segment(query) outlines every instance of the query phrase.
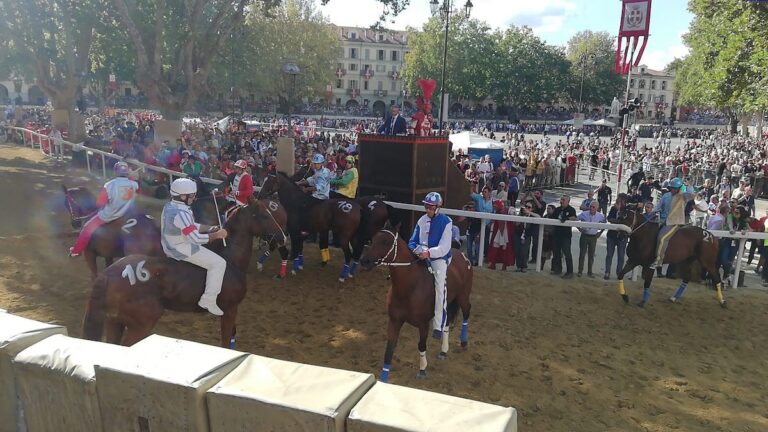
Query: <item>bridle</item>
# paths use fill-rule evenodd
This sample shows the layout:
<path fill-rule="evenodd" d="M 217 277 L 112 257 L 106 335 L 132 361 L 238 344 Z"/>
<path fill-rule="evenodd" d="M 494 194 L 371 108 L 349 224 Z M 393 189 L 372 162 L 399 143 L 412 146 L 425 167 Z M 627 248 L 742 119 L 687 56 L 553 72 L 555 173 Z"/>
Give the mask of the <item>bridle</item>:
<path fill-rule="evenodd" d="M 72 221 L 80 221 L 86 219 L 88 219 L 98 212 L 98 208 L 91 213 L 85 214 L 82 208 L 72 196 L 69 190 L 65 193 L 67 201 L 67 207 L 71 217 Z M 75 206 L 78 212 L 81 216 L 75 216 Z"/>
<path fill-rule="evenodd" d="M 398 243 L 399 233 L 394 233 L 389 230 L 383 229 L 379 232 L 387 233 L 393 237 L 393 241 L 392 245 L 386 254 L 381 258 L 375 261 L 374 264 L 377 266 L 384 266 L 393 267 L 410 266 L 418 260 L 414 260 L 410 262 L 396 262 L 398 250 Z M 385 261 L 391 254 L 392 256 L 391 261 L 385 262 Z"/>
<path fill-rule="evenodd" d="M 284 242 L 287 237 L 284 231 L 278 222 L 277 222 L 268 206 L 263 203 L 257 199 L 256 202 L 261 206 L 263 206 L 269 216 L 274 224 L 278 229 L 283 237 Z M 269 236 L 269 240 L 264 239 L 269 243 L 274 240 L 277 234 L 272 234 Z"/>

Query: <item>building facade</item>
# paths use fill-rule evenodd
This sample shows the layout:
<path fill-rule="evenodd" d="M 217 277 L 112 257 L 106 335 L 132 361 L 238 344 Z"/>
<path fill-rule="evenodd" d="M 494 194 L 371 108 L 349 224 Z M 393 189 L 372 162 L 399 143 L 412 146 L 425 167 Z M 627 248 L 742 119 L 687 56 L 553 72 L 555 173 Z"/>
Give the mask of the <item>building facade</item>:
<path fill-rule="evenodd" d="M 676 117 L 677 111 L 674 96 L 673 87 L 675 76 L 674 72 L 667 72 L 650 69 L 645 65 L 641 65 L 633 68 L 630 82 L 629 99 L 639 98 L 643 105 L 641 109 L 637 111 L 637 121 L 640 123 L 655 123 L 657 124 L 669 121 L 671 117 Z"/>
<path fill-rule="evenodd" d="M 337 59 L 334 82 L 328 86 L 326 93 L 330 104 L 352 109 L 356 108 L 367 109 L 370 113 L 385 114 L 391 104 L 409 105 L 408 96 L 404 91 L 402 72 L 407 52 L 407 33 L 400 31 L 376 31 L 366 28 L 334 26 L 341 44 L 341 50 Z"/>

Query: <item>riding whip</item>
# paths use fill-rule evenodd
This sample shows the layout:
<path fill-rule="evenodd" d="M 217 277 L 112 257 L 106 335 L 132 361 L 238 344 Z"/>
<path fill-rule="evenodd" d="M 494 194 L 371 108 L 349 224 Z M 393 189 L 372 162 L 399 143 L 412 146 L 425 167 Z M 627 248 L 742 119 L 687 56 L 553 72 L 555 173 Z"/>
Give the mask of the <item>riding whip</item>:
<path fill-rule="evenodd" d="M 223 228 L 220 211 L 219 212 L 218 204 L 216 200 L 216 193 L 218 193 L 218 189 L 213 189 L 211 193 L 212 193 L 212 196 L 214 203 L 216 211 L 217 219 L 218 219 L 219 227 Z M 227 247 L 226 239 L 222 239 L 224 247 Z"/>

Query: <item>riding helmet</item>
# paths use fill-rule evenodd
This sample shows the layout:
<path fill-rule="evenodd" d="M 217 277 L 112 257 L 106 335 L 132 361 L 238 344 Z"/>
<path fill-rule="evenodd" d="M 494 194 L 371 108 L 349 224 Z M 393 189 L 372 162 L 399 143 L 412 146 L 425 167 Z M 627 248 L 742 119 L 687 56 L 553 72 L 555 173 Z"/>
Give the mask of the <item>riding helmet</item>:
<path fill-rule="evenodd" d="M 246 161 L 242 159 L 239 160 L 234 163 L 234 166 L 242 169 L 246 169 L 248 165 Z"/>
<path fill-rule="evenodd" d="M 186 195 L 195 194 L 197 191 L 197 184 L 193 180 L 186 178 L 179 178 L 172 182 L 170 191 L 172 196 Z"/>
<path fill-rule="evenodd" d="M 321 164 L 325 162 L 325 159 L 323 155 L 319 153 L 316 153 L 312 158 L 312 163 L 317 164 Z"/>
<path fill-rule="evenodd" d="M 682 180 L 679 178 L 674 178 L 668 183 L 668 187 L 671 188 L 679 189 L 682 188 L 683 184 Z"/>
<path fill-rule="evenodd" d="M 130 168 L 128 164 L 124 162 L 120 161 L 116 163 L 115 164 L 113 168 L 116 176 L 126 177 L 128 176 L 130 172 Z"/>
<path fill-rule="evenodd" d="M 423 203 L 427 205 L 442 206 L 443 201 L 441 195 L 437 192 L 429 192 L 425 197 L 423 201 Z"/>

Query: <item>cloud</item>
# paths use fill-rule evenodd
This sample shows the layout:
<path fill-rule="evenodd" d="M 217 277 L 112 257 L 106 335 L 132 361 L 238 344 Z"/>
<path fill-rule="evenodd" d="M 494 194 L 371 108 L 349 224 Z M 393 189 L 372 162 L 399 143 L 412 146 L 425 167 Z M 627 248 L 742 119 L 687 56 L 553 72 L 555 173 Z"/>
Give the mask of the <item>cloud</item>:
<path fill-rule="evenodd" d="M 641 61 L 642 64 L 646 64 L 649 68 L 657 70 L 663 70 L 670 62 L 676 58 L 681 58 L 685 56 L 689 53 L 689 48 L 682 44 L 678 44 L 661 49 L 646 50 Z"/>

